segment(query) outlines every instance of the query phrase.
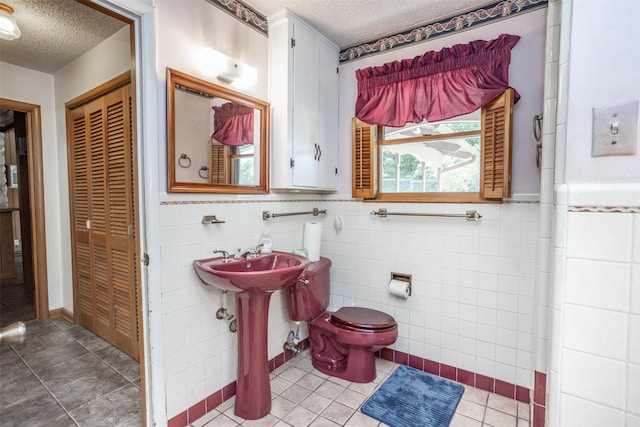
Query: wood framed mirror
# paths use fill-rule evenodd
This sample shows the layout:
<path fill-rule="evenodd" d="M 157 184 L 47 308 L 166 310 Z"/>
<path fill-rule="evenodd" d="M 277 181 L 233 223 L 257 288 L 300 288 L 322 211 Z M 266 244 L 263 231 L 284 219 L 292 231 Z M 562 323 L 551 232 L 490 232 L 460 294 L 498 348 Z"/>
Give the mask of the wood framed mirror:
<path fill-rule="evenodd" d="M 251 194 L 267 194 L 269 189 L 269 103 L 172 69 L 167 67 L 168 191 L 176 193 L 194 192 L 203 193 Z"/>

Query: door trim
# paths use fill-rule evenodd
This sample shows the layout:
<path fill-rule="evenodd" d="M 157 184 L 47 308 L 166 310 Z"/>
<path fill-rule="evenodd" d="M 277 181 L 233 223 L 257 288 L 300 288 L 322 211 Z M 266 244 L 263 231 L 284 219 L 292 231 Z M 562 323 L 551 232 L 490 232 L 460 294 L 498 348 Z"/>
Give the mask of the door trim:
<path fill-rule="evenodd" d="M 41 107 L 38 105 L 0 98 L 0 107 L 18 111 L 26 114 L 27 140 L 27 153 L 29 181 L 30 211 L 30 224 L 32 232 L 32 249 L 35 289 L 36 315 L 37 319 L 49 319 L 48 286 L 46 248 L 45 211 L 44 196 L 44 181 L 42 155 Z"/>

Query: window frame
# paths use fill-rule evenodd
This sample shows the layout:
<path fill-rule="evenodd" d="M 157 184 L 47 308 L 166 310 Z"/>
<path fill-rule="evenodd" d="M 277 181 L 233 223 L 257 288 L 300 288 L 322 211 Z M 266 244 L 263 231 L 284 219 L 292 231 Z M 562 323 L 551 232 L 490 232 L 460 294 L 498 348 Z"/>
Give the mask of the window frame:
<path fill-rule="evenodd" d="M 352 196 L 371 202 L 424 202 L 447 203 L 495 203 L 511 196 L 511 168 L 512 136 L 513 130 L 512 121 L 514 89 L 508 89 L 481 109 L 481 122 L 480 179 L 478 192 L 408 192 L 404 193 L 380 192 L 382 164 L 381 146 L 386 145 L 438 139 L 443 139 L 443 136 L 419 137 L 384 141 L 384 127 L 379 125 L 371 125 L 354 118 L 352 132 L 353 147 L 352 154 Z M 476 130 L 447 135 L 447 137 L 455 136 L 478 135 Z M 374 166 L 371 170 L 367 168 L 361 169 L 363 165 L 370 164 Z M 374 158 L 366 158 L 367 154 L 372 154 Z M 372 181 L 373 185 L 362 184 Z"/>

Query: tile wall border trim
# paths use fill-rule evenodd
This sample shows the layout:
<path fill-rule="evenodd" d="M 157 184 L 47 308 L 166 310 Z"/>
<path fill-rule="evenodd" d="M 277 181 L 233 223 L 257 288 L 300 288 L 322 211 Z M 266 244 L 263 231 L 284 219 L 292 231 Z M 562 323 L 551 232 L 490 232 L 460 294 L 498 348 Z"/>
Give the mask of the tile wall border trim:
<path fill-rule="evenodd" d="M 268 24 L 266 16 L 265 16 L 240 0 L 205 0 L 209 3 L 215 6 L 267 37 L 268 37 Z"/>
<path fill-rule="evenodd" d="M 276 203 L 316 203 L 339 202 L 363 202 L 359 199 L 289 199 L 291 200 L 281 199 L 277 200 L 271 199 L 266 199 L 262 200 L 193 200 L 171 201 L 161 201 L 159 205 L 199 205 L 222 204 L 253 204 Z M 539 204 L 539 201 L 523 200 L 506 200 L 501 204 Z M 455 203 L 458 204 L 465 204 L 463 203 Z"/>
<path fill-rule="evenodd" d="M 453 32 L 468 30 L 473 26 L 484 25 L 490 22 L 508 18 L 514 15 L 529 12 L 547 6 L 548 0 L 504 0 L 488 4 L 483 8 L 468 11 L 461 14 L 452 15 L 437 21 L 396 34 L 391 34 L 382 38 L 342 49 L 339 53 L 339 64 L 360 59 L 366 56 L 383 52 L 393 49 L 423 42 L 427 40 L 448 35 Z"/>
<path fill-rule="evenodd" d="M 640 206 L 622 207 L 591 206 L 569 206 L 567 209 L 568 212 L 591 213 L 640 213 Z"/>

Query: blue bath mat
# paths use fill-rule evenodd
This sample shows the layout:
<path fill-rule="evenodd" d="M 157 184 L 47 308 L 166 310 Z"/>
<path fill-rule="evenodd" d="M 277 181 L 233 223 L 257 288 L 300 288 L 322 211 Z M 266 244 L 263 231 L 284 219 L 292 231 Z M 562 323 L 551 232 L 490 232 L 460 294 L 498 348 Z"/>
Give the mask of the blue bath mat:
<path fill-rule="evenodd" d="M 401 364 L 397 369 L 364 404 L 361 409 L 363 413 L 392 427 L 448 427 L 464 390 L 462 385 L 418 370 Z"/>

